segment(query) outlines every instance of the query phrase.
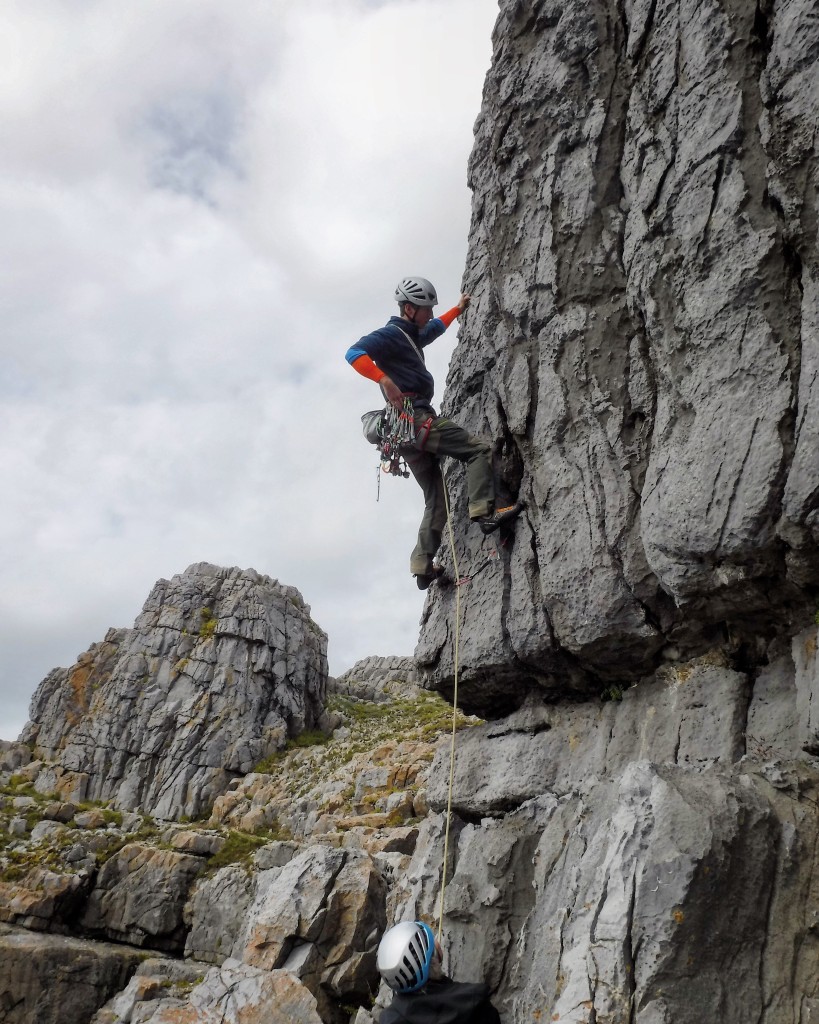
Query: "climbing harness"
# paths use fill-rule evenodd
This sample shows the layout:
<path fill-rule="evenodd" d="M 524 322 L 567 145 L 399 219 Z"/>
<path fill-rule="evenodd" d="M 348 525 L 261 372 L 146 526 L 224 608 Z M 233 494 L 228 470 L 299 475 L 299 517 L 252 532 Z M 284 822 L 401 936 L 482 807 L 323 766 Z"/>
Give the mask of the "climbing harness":
<path fill-rule="evenodd" d="M 366 439 L 378 447 L 380 458 L 376 473 L 377 479 L 377 500 L 380 500 L 380 487 L 381 473 L 406 478 L 410 476 L 409 468 L 401 453 L 401 448 L 415 445 L 416 437 L 413 402 L 411 397 L 404 396 L 403 407 L 400 411 L 389 405 L 384 409 L 366 413 L 361 417 L 363 430 Z"/>

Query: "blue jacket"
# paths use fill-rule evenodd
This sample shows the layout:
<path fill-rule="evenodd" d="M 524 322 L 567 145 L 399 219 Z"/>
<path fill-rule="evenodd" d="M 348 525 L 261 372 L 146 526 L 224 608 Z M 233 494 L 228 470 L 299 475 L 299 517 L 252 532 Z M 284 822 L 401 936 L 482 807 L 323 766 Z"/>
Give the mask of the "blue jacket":
<path fill-rule="evenodd" d="M 447 328 L 439 318 L 432 318 L 420 333 L 414 324 L 397 316 L 392 316 L 386 325 L 361 338 L 358 343 L 348 349 L 345 358 L 350 365 L 363 354 L 368 355 L 393 381 L 402 392 L 414 394 L 431 403 L 434 391 L 434 380 L 423 361 L 423 348 L 442 335 Z M 421 351 L 420 358 L 404 335 L 409 335 Z"/>

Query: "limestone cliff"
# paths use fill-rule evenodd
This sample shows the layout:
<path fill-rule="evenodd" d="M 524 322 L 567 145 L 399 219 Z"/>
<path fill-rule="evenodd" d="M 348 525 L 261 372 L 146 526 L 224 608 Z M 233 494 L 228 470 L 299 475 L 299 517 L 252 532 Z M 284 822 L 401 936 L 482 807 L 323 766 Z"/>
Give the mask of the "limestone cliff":
<path fill-rule="evenodd" d="M 546 1020 L 586 1024 L 810 1024 L 819 1018 L 819 660 L 815 619 L 819 589 L 819 299 L 816 236 L 819 19 L 810 0 L 502 0 L 470 171 L 475 203 L 466 284 L 475 295 L 450 372 L 445 407 L 472 429 L 495 437 L 506 488 L 528 502 L 512 541 L 462 590 L 431 587 L 415 662 L 369 658 L 339 680 L 327 680 L 324 639 L 297 592 L 255 573 L 198 566 L 155 589 L 133 630 L 114 631 L 69 670 L 57 670 L 39 688 L 23 743 L 0 745 L 0 1018 L 19 1024 L 60 1018 L 61 1024 L 293 1024 L 374 1024 L 389 997 L 374 969 L 375 944 L 386 923 L 419 916 L 434 924 L 442 901 L 446 966 L 459 980 L 487 979 L 504 1024 Z M 456 593 L 462 598 L 460 702 L 489 721 L 455 716 L 451 838 L 442 893 L 450 762 L 450 708 L 426 689 L 453 690 Z M 467 574 L 495 547 L 466 522 L 463 472 L 448 466 L 460 572 Z M 151 957 L 135 968 L 134 947 Z M 167 821 L 202 812 L 199 822 Z"/>
<path fill-rule="evenodd" d="M 769 638 L 803 627 L 814 611 L 819 571 L 819 270 L 817 251 L 816 67 L 819 32 L 813 0 L 569 0 L 503 0 L 468 176 L 475 195 L 465 285 L 476 297 L 463 325 L 447 383 L 446 408 L 473 430 L 496 439 L 504 480 L 529 505 L 497 567 L 480 574 L 466 592 L 461 652 L 465 699 L 479 710 L 502 710 L 531 687 L 586 690 L 651 670 L 669 645 L 689 656 L 715 647 L 755 662 Z M 430 600 L 417 654 L 433 685 L 449 690 L 453 674 L 452 595 L 441 589 Z M 477 564 L 491 544 L 465 522 L 464 474 L 455 466 L 447 474 L 459 516 L 458 557 L 462 567 Z"/>
<path fill-rule="evenodd" d="M 53 786 L 81 800 L 113 800 L 117 807 L 142 810 L 167 818 L 199 815 L 236 778 L 284 745 L 289 736 L 316 725 L 321 715 L 327 677 L 326 636 L 313 621 L 299 592 L 251 570 L 225 569 L 202 563 L 155 585 L 132 629 L 111 630 L 69 669 L 57 669 L 43 681 L 32 700 L 31 719 L 21 738 L 37 755 L 56 766 Z"/>

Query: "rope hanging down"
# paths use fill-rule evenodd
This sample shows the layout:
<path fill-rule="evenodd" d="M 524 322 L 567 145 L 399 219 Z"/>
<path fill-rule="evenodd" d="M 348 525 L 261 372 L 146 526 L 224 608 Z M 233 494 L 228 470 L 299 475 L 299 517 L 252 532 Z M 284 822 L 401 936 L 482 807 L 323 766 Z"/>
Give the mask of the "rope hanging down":
<path fill-rule="evenodd" d="M 454 678 L 450 762 L 442 875 L 437 935 L 438 941 L 442 939 L 445 891 L 447 878 L 447 870 L 454 774 L 455 748 L 458 696 L 459 645 L 461 586 L 455 586 L 456 598 L 454 646 Z M 460 580 L 447 487 L 442 464 L 441 471 L 447 517 L 448 531 L 455 579 Z"/>

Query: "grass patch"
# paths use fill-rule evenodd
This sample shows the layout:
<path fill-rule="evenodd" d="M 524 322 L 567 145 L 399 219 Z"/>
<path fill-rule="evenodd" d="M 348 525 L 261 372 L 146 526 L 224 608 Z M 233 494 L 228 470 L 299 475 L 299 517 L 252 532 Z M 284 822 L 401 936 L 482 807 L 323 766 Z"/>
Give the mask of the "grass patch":
<path fill-rule="evenodd" d="M 274 774 L 284 758 L 290 751 L 322 746 L 328 744 L 332 738 L 330 734 L 326 734 L 319 730 L 306 730 L 296 736 L 289 739 L 283 748 L 263 759 L 253 768 L 253 773 L 266 774 Z"/>
<path fill-rule="evenodd" d="M 210 858 L 206 868 L 202 875 L 207 877 L 212 875 L 221 868 L 234 864 L 247 868 L 251 865 L 254 854 L 263 846 L 273 841 L 291 838 L 291 834 L 287 829 L 277 826 L 262 834 L 252 834 L 229 829 L 226 842 L 221 850 Z"/>
<path fill-rule="evenodd" d="M 287 741 L 285 750 L 298 749 L 326 744 L 331 737 L 319 730 L 306 730 Z"/>
<path fill-rule="evenodd" d="M 202 622 L 199 631 L 199 637 L 205 639 L 209 639 L 213 637 L 218 623 L 218 621 L 213 615 L 212 610 L 208 607 L 203 607 L 200 611 Z"/>
<path fill-rule="evenodd" d="M 16 797 L 25 796 L 35 799 L 39 804 L 50 798 L 45 796 L 37 791 L 29 780 L 25 776 L 19 775 L 12 775 L 9 780 L 8 785 L 4 787 L 0 791 L 5 795 Z"/>

